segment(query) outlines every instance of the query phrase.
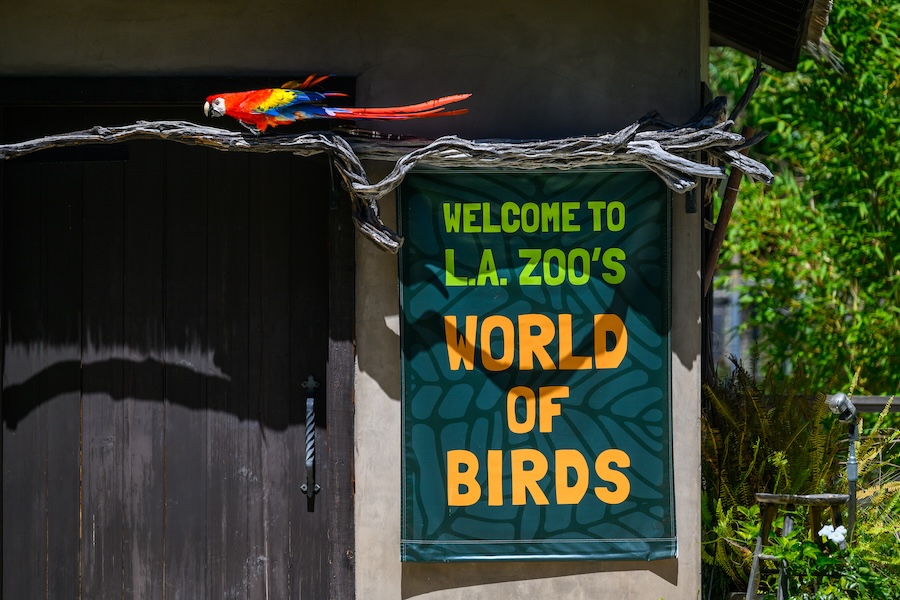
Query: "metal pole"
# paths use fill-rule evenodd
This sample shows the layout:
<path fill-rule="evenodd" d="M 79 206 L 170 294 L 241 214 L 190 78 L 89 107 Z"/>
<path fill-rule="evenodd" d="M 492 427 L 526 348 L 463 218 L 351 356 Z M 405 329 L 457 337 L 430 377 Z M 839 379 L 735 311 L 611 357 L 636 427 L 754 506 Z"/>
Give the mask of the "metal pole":
<path fill-rule="evenodd" d="M 849 452 L 847 464 L 848 489 L 849 497 L 847 543 L 851 543 L 856 519 L 857 495 L 858 465 L 856 455 L 856 442 L 859 441 L 859 429 L 861 425 L 861 417 L 858 421 L 854 420 L 849 426 Z"/>

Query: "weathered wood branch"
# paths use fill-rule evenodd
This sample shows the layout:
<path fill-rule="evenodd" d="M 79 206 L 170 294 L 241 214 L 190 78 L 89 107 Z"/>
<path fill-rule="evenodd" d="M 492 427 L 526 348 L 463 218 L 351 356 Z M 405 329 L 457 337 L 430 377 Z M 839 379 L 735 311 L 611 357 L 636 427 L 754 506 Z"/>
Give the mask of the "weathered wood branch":
<path fill-rule="evenodd" d="M 0 145 L 0 159 L 11 159 L 49 148 L 93 144 L 106 144 L 145 139 L 159 139 L 229 151 L 269 153 L 282 151 L 302 155 L 325 153 L 329 155 L 351 199 L 356 227 L 370 240 L 386 251 L 397 252 L 403 239 L 385 225 L 380 218 L 378 200 L 398 187 L 406 174 L 419 163 L 447 167 L 478 167 L 564 170 L 607 165 L 642 165 L 656 173 L 674 191 L 681 193 L 694 189 L 699 178 L 725 178 L 725 167 L 707 165 L 696 160 L 698 151 L 704 150 L 718 157 L 722 163 L 735 165 L 751 179 L 770 182 L 773 175 L 764 165 L 738 152 L 754 141 L 729 131 L 732 121 L 717 122 L 707 118 L 687 126 L 658 129 L 665 123 L 652 113 L 619 131 L 610 134 L 541 141 L 467 140 L 452 135 L 433 140 L 374 140 L 362 138 L 345 138 L 335 132 L 318 132 L 295 135 L 256 136 L 182 121 L 154 121 L 116 127 L 95 127 L 87 130 L 53 135 L 21 142 Z M 386 160 L 396 162 L 393 171 L 376 184 L 369 181 L 362 160 Z"/>

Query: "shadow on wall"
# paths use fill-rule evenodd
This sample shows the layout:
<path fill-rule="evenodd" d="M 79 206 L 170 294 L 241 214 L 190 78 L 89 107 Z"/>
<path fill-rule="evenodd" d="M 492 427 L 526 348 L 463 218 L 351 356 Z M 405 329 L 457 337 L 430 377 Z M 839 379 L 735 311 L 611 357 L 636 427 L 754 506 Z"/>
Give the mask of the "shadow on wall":
<path fill-rule="evenodd" d="M 254 156 L 153 141 L 123 143 L 128 160 L 117 161 L 81 156 L 68 160 L 46 158 L 38 152 L 34 161 L 12 161 L 0 165 L 0 211 L 2 215 L 2 416 L 8 428 L 17 428 L 36 408 L 78 402 L 89 395 L 172 403 L 191 409 L 258 421 L 262 427 L 282 430 L 305 421 L 303 381 L 310 375 L 324 383 L 328 348 L 329 307 L 327 227 L 309 227 L 310 223 L 328 223 L 330 179 L 325 157 Z"/>
<path fill-rule="evenodd" d="M 195 410 L 209 408 L 206 395 L 198 395 L 190 390 L 206 389 L 211 382 L 218 381 L 227 385 L 231 378 L 215 365 L 213 353 L 196 350 L 182 351 L 170 350 L 158 355 L 149 355 L 127 347 L 99 348 L 83 353 L 78 348 L 12 344 L 6 347 L 4 354 L 3 419 L 9 429 L 15 430 L 20 422 L 34 409 L 61 396 L 103 394 L 115 400 L 133 399 L 149 401 L 161 400 L 162 390 L 166 390 L 163 398 Z M 166 379 L 182 382 L 179 386 L 165 386 Z M 49 363 L 45 368 L 36 366 Z"/>

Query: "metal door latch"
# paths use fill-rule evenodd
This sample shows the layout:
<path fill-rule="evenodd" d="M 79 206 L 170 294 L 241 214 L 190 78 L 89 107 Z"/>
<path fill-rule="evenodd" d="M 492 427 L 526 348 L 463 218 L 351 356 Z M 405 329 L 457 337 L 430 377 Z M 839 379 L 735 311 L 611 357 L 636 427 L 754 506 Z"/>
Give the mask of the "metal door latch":
<path fill-rule="evenodd" d="M 313 390 L 319 385 L 315 380 L 311 374 L 306 381 L 300 385 L 307 389 L 306 408 L 306 419 L 305 423 L 306 427 L 305 435 L 306 445 L 305 463 L 306 471 L 306 482 L 300 486 L 301 491 L 309 498 L 313 498 L 321 489 L 319 484 L 315 483 L 315 445 L 316 441 L 315 422 L 315 403 Z"/>

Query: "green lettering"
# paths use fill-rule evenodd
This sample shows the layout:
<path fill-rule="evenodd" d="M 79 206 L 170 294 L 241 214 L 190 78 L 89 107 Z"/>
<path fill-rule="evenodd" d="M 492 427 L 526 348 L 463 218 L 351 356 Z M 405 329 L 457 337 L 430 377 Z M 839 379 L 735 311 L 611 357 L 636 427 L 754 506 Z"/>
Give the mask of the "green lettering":
<path fill-rule="evenodd" d="M 556 286 L 560 285 L 565 282 L 566 274 L 566 266 L 565 255 L 563 251 L 559 249 L 549 249 L 543 255 L 543 270 L 544 280 L 547 285 Z M 554 261 L 556 262 L 555 273 L 553 272 L 552 265 Z"/>
<path fill-rule="evenodd" d="M 610 231 L 619 231 L 623 229 L 625 225 L 625 207 L 623 203 L 619 201 L 609 202 L 607 214 L 607 225 Z"/>
<path fill-rule="evenodd" d="M 534 203 L 525 203 L 521 209 L 521 228 L 524 233 L 533 233 L 537 231 L 540 226 L 540 211 L 538 205 Z"/>
<path fill-rule="evenodd" d="M 619 248 L 609 248 L 603 255 L 603 265 L 612 272 L 602 274 L 603 280 L 610 284 L 618 284 L 625 280 L 625 270 L 623 265 L 619 261 L 624 261 L 626 257 L 625 252 Z"/>
<path fill-rule="evenodd" d="M 519 228 L 519 222 L 518 218 L 520 210 L 518 205 L 513 202 L 505 202 L 501 208 L 502 229 L 504 233 L 515 233 Z"/>
<path fill-rule="evenodd" d="M 459 232 L 460 218 L 460 208 L 458 203 L 446 203 L 442 204 L 445 224 L 445 231 L 449 233 L 454 233 Z"/>
<path fill-rule="evenodd" d="M 475 233 L 480 232 L 480 226 L 476 225 L 476 211 L 480 208 L 480 204 L 474 203 L 465 203 L 463 207 L 463 231 L 467 233 Z"/>
<path fill-rule="evenodd" d="M 541 285 L 541 278 L 532 274 L 540 263 L 541 259 L 541 249 L 521 248 L 518 253 L 519 257 L 527 259 L 527 263 L 523 268 L 520 274 L 519 279 L 520 285 Z"/>
<path fill-rule="evenodd" d="M 544 232 L 558 231 L 558 226 L 560 210 L 560 207 L 558 203 L 543 203 L 541 207 L 541 231 Z"/>
<path fill-rule="evenodd" d="M 482 203 L 483 209 L 483 233 L 500 233 L 501 229 L 499 223 L 491 223 L 491 214 L 490 203 L 486 202 Z"/>
<path fill-rule="evenodd" d="M 590 255 L 586 249 L 582 248 L 575 248 L 569 252 L 567 264 L 569 282 L 574 285 L 583 285 L 589 282 L 591 271 Z M 580 271 L 576 266 L 576 261 L 580 261 Z"/>
<path fill-rule="evenodd" d="M 567 232 L 576 232 L 580 231 L 580 224 L 574 223 L 575 215 L 575 211 L 579 208 L 580 204 L 577 202 L 562 202 L 562 231 Z"/>
<path fill-rule="evenodd" d="M 489 281 L 492 285 L 500 285 L 495 262 L 491 248 L 483 251 L 477 279 L 477 285 L 485 285 L 485 283 Z"/>
<path fill-rule="evenodd" d="M 598 232 L 603 230 L 601 218 L 604 210 L 606 206 L 606 202 L 602 201 L 589 201 L 587 204 L 589 209 L 592 211 L 593 229 L 594 232 Z"/>
<path fill-rule="evenodd" d="M 455 250 L 447 247 L 445 250 L 445 287 L 466 286 L 469 284 L 468 277 L 457 277 L 455 274 Z"/>

